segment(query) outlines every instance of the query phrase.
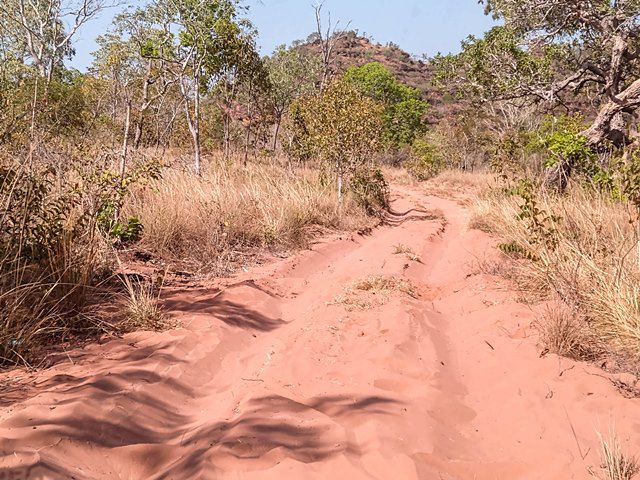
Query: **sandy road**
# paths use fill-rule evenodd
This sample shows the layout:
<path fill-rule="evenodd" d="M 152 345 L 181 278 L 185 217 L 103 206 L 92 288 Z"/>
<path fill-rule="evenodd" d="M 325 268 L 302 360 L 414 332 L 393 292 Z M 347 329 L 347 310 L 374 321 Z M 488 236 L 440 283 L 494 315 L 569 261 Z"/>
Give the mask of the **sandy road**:
<path fill-rule="evenodd" d="M 624 398 L 594 367 L 552 357 L 539 358 L 531 308 L 515 302 L 516 295 L 498 279 L 481 273 L 480 264 L 498 258 L 488 235 L 467 229 L 468 212 L 455 201 L 425 195 L 416 189 L 397 188 L 390 222 L 367 236 L 345 235 L 318 243 L 313 249 L 241 275 L 225 283 L 168 290 L 165 306 L 177 317 L 182 328 L 162 333 L 139 333 L 69 353 L 69 359 L 28 378 L 29 388 L 0 389 L 0 478 L 91 479 L 510 479 L 586 479 L 599 464 L 598 430 L 606 434 L 613 424 L 628 448 L 640 446 L 640 406 L 638 400 Z M 363 308 L 350 309 L 339 301 L 353 282 L 374 275 L 410 281 L 418 294 L 355 292 L 367 301 Z M 411 248 L 420 261 L 393 252 L 400 243 Z M 445 217 L 433 219 L 435 209 Z"/>

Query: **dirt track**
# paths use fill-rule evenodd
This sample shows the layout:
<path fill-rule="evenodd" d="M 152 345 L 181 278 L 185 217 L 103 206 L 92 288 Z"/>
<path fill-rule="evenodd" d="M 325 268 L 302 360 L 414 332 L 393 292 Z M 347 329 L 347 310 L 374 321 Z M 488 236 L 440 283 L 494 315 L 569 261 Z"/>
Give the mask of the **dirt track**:
<path fill-rule="evenodd" d="M 79 479 L 488 479 L 588 479 L 588 468 L 599 469 L 598 431 L 606 434 L 613 425 L 630 450 L 640 445 L 639 400 L 624 398 L 596 368 L 551 356 L 539 358 L 531 308 L 521 304 L 500 279 L 480 273 L 479 264 L 498 257 L 488 234 L 467 229 L 468 212 L 453 200 L 425 196 L 415 189 L 397 189 L 390 225 L 375 229 L 370 236 L 346 235 L 319 243 L 312 250 L 238 276 L 226 284 L 167 291 L 166 305 L 183 327 L 159 334 L 139 333 L 69 353 L 69 359 L 28 379 L 35 387 L 0 390 L 0 479 L 24 473 L 24 478 Z M 372 274 L 410 280 L 419 294 L 418 299 L 400 292 L 356 292 L 371 304 L 362 309 L 347 309 L 339 300 L 350 284 Z M 393 252 L 396 245 L 408 245 L 420 258 L 420 263 Z M 447 221 L 432 218 L 438 209 Z"/>

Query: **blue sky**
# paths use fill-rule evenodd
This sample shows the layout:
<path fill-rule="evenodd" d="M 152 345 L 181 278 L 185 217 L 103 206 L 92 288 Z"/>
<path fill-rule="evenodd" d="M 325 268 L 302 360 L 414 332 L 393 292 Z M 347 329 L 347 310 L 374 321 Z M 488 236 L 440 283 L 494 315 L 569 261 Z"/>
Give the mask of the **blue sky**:
<path fill-rule="evenodd" d="M 461 40 L 469 34 L 481 34 L 492 26 L 491 19 L 484 16 L 482 6 L 475 0 L 325 0 L 324 12 L 331 12 L 332 20 L 340 20 L 342 26 L 351 21 L 351 28 L 366 34 L 379 43 L 394 42 L 410 53 L 419 56 L 423 54 L 431 56 L 439 52 L 446 53 L 457 51 Z M 262 54 L 270 54 L 277 45 L 304 38 L 315 29 L 315 20 L 312 6 L 313 0 L 250 0 L 246 3 L 250 6 L 249 16 L 259 31 L 259 44 Z M 111 9 L 81 31 L 75 46 L 77 54 L 71 63 L 74 67 L 84 70 L 91 62 L 91 54 L 96 48 L 94 38 L 107 30 L 115 11 Z"/>

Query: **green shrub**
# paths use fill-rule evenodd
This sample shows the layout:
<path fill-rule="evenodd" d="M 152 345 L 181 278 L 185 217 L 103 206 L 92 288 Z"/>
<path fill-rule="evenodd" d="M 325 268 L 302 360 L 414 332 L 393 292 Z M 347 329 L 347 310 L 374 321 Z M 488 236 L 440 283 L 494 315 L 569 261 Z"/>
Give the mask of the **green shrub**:
<path fill-rule="evenodd" d="M 411 151 L 411 159 L 404 164 L 410 174 L 419 181 L 425 181 L 435 176 L 442 171 L 446 164 L 444 157 L 439 147 L 430 139 L 426 138 L 416 140 L 413 145 Z"/>

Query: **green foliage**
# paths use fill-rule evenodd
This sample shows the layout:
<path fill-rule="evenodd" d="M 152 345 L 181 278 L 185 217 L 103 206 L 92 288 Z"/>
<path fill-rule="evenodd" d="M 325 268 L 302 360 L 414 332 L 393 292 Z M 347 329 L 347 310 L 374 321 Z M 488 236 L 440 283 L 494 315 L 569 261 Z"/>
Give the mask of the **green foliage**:
<path fill-rule="evenodd" d="M 425 181 L 437 175 L 446 166 L 445 157 L 437 141 L 437 136 L 431 135 L 426 137 L 416 140 L 412 146 L 411 151 L 411 159 L 405 163 L 405 167 L 413 177 L 420 181 Z"/>
<path fill-rule="evenodd" d="M 340 176 L 354 171 L 365 163 L 380 147 L 380 139 L 382 127 L 381 117 L 382 107 L 372 99 L 366 97 L 357 91 L 346 81 L 336 81 L 330 85 L 319 95 L 295 100 L 290 110 L 290 117 L 294 118 L 297 124 L 296 132 L 299 136 L 295 140 L 297 151 L 317 158 Z"/>
<path fill-rule="evenodd" d="M 132 217 L 124 220 L 119 218 L 119 213 L 126 197 L 130 192 L 133 186 L 147 183 L 148 181 L 160 178 L 160 165 L 154 162 L 150 162 L 130 169 L 126 177 L 121 178 L 119 173 L 107 170 L 98 174 L 92 173 L 87 179 L 88 184 L 92 186 L 92 197 L 95 198 L 96 206 L 95 215 L 98 227 L 105 235 L 119 243 L 125 244 L 137 241 L 143 232 L 143 226 L 137 217 Z"/>
<path fill-rule="evenodd" d="M 265 63 L 270 83 L 269 97 L 276 111 L 276 115 L 282 115 L 295 98 L 312 95 L 315 91 L 320 73 L 320 59 L 316 56 L 294 47 L 288 48 L 280 45 L 275 51 L 272 56 L 266 59 Z"/>
<path fill-rule="evenodd" d="M 45 262 L 51 253 L 60 249 L 67 236 L 77 236 L 88 218 L 78 211 L 82 198 L 74 187 L 63 191 L 56 190 L 56 177 L 53 170 L 31 171 L 20 170 L 12 166 L 1 166 L 0 171 L 0 197 L 4 209 L 0 213 L 0 257 L 19 259 L 29 262 Z"/>
<path fill-rule="evenodd" d="M 383 133 L 385 144 L 394 148 L 411 145 L 416 138 L 425 132 L 426 126 L 423 120 L 428 108 L 428 104 L 422 100 L 418 90 L 405 85 L 398 81 L 389 69 L 377 62 L 372 62 L 359 67 L 350 67 L 345 74 L 345 79 L 362 94 L 382 104 L 385 108 L 382 116 L 384 127 Z"/>
<path fill-rule="evenodd" d="M 551 167 L 556 165 L 561 162 L 568 162 L 572 165 L 578 168 L 588 168 L 594 161 L 596 157 L 595 154 L 587 144 L 587 138 L 579 133 L 584 130 L 585 126 L 581 116 L 568 116 L 564 115 L 557 117 L 548 117 L 539 130 L 539 134 L 541 138 L 540 143 L 548 152 L 551 156 L 546 162 L 546 167 Z"/>
<path fill-rule="evenodd" d="M 607 192 L 613 201 L 630 202 L 640 214 L 640 152 L 635 151 L 625 156 L 614 153 L 607 164 L 603 165 L 598 162 L 592 164 L 587 177 L 590 183 L 602 192 Z"/>
<path fill-rule="evenodd" d="M 540 245 L 544 246 L 550 250 L 554 250 L 558 244 L 558 234 L 556 226 L 562 219 L 558 216 L 541 208 L 539 204 L 534 183 L 528 179 L 520 179 L 514 186 L 507 190 L 510 194 L 518 196 L 521 200 L 520 210 L 518 214 L 518 219 L 524 223 L 528 233 L 527 240 L 532 245 Z"/>
<path fill-rule="evenodd" d="M 528 50 L 517 32 L 504 26 L 493 27 L 483 38 L 470 36 L 462 42 L 462 52 L 456 55 L 436 56 L 434 63 L 436 67 L 435 82 L 446 90 L 453 88 L 458 96 L 481 102 L 526 97 L 530 92 L 547 85 L 552 80 L 554 72 L 553 66 L 561 54 L 559 47 L 548 46 L 533 52 Z"/>
<path fill-rule="evenodd" d="M 369 215 L 376 215 L 389 208 L 389 187 L 380 169 L 364 169 L 360 168 L 350 177 L 350 190 L 359 204 L 366 210 Z"/>

